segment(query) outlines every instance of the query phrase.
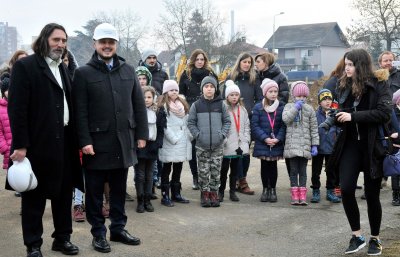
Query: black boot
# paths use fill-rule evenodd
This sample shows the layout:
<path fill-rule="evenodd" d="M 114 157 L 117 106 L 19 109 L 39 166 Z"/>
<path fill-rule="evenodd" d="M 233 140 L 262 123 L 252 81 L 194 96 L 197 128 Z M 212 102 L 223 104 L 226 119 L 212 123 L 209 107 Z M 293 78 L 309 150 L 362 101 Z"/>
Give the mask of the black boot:
<path fill-rule="evenodd" d="M 239 199 L 236 194 L 234 190 L 230 190 L 229 192 L 230 196 L 230 200 L 235 202 L 239 201 Z"/>
<path fill-rule="evenodd" d="M 264 186 L 262 194 L 260 198 L 260 201 L 263 202 L 269 202 L 270 198 L 269 200 L 268 193 L 268 189 L 269 188 L 265 187 Z"/>
<path fill-rule="evenodd" d="M 144 209 L 148 212 L 154 212 L 154 208 L 151 203 L 151 201 L 150 201 L 152 196 L 150 195 L 152 194 L 147 194 L 146 196 L 145 194 L 144 203 Z"/>
<path fill-rule="evenodd" d="M 395 206 L 400 206 L 400 190 L 396 189 L 398 190 L 394 189 L 393 192 L 393 196 L 392 205 Z"/>
<path fill-rule="evenodd" d="M 169 196 L 169 184 L 161 184 L 161 189 L 162 195 L 161 204 L 166 206 L 169 207 L 173 207 L 174 205 L 172 201 Z"/>
<path fill-rule="evenodd" d="M 136 212 L 141 213 L 143 213 L 145 211 L 144 206 L 144 195 L 142 194 L 143 195 L 138 195 L 137 198 L 137 205 Z"/>
<path fill-rule="evenodd" d="M 179 183 L 171 183 L 171 199 L 176 202 L 183 203 L 189 203 L 189 200 L 185 199 L 181 194 L 181 183 L 177 182 Z"/>
<path fill-rule="evenodd" d="M 151 200 L 153 200 L 158 199 L 158 198 L 155 191 L 155 186 L 153 183 L 152 189 Z"/>
<path fill-rule="evenodd" d="M 276 188 L 270 188 L 270 202 L 277 202 Z"/>
<path fill-rule="evenodd" d="M 223 202 L 224 198 L 224 191 L 220 191 L 219 190 L 218 195 L 219 202 Z"/>
<path fill-rule="evenodd" d="M 192 189 L 195 190 L 199 190 L 200 188 L 199 189 L 198 179 L 198 175 L 193 175 L 193 182 Z"/>
<path fill-rule="evenodd" d="M 137 199 L 138 203 L 137 204 L 136 212 L 141 213 L 145 212 L 144 211 L 144 192 L 143 183 L 137 183 L 135 184 Z"/>

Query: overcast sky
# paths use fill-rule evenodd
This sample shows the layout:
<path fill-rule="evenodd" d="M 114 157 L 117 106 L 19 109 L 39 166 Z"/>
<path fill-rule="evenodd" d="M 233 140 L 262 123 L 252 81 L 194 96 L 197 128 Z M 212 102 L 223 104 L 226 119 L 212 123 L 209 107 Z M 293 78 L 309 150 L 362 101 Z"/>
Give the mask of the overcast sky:
<path fill-rule="evenodd" d="M 274 15 L 284 11 L 283 15 L 276 16 L 275 21 L 276 30 L 279 26 L 288 25 L 305 24 L 327 22 L 337 22 L 344 32 L 346 28 L 356 16 L 358 12 L 350 8 L 351 0 L 275 0 L 212 0 L 212 4 L 222 17 L 226 19 L 225 35 L 230 36 L 230 13 L 232 9 L 235 13 L 235 31 L 242 30 L 246 31 L 247 41 L 261 47 L 262 47 L 272 34 Z M 67 0 L 61 1 L 39 0 L 0 0 L 1 12 L 0 21 L 7 21 L 10 26 L 16 26 L 24 44 L 30 44 L 32 36 L 39 34 L 43 26 L 50 22 L 56 22 L 61 24 L 66 28 L 68 35 L 74 35 L 73 30 L 83 30 L 82 26 L 96 14 L 101 11 L 123 10 L 129 9 L 137 13 L 142 19 L 142 24 L 152 30 L 159 18 L 159 14 L 165 10 L 163 0 L 138 1 L 134 0 Z M 139 49 L 154 43 L 150 41 L 140 42 Z"/>

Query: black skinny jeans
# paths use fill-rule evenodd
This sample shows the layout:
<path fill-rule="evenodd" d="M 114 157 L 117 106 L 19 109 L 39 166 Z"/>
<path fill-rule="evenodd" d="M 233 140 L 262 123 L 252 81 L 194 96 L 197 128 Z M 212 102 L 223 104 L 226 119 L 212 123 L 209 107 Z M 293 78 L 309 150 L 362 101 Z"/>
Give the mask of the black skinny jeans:
<path fill-rule="evenodd" d="M 372 236 L 379 236 L 382 216 L 382 210 L 380 200 L 380 187 L 382 178 L 372 179 L 369 172 L 367 165 L 369 161 L 366 142 L 350 140 L 345 143 L 339 166 L 340 176 L 340 182 L 342 194 L 342 200 L 344 209 L 352 231 L 357 231 L 361 229 L 360 224 L 360 215 L 358 206 L 355 195 L 358 178 L 360 171 L 364 171 L 364 179 L 365 193 L 368 210 L 368 215 L 370 226 Z"/>
<path fill-rule="evenodd" d="M 270 187 L 271 188 L 276 188 L 277 181 L 278 175 L 277 165 L 277 161 L 271 161 L 261 160 L 261 177 L 262 183 L 264 188 Z"/>
<path fill-rule="evenodd" d="M 223 193 L 226 187 L 227 178 L 227 174 L 230 167 L 229 182 L 229 184 L 230 190 L 235 191 L 237 176 L 238 167 L 239 159 L 241 158 L 223 158 L 221 168 L 220 180 L 220 184 L 219 191 Z"/>
<path fill-rule="evenodd" d="M 169 176 L 171 172 L 171 169 L 173 169 L 172 174 L 171 183 L 180 183 L 180 179 L 183 165 L 183 162 L 172 163 L 170 162 L 168 163 L 163 163 L 163 167 L 161 177 L 161 183 L 164 184 L 169 184 Z"/>
<path fill-rule="evenodd" d="M 311 179 L 312 185 L 311 187 L 314 189 L 320 189 L 321 186 L 320 177 L 323 165 L 324 160 L 325 158 L 325 165 L 328 163 L 330 155 L 321 154 L 315 155 L 317 156 L 312 157 L 312 175 Z M 327 179 L 326 180 L 326 188 L 329 189 L 334 189 L 336 184 L 335 181 L 336 177 L 334 172 L 331 172 L 327 171 L 326 174 Z"/>

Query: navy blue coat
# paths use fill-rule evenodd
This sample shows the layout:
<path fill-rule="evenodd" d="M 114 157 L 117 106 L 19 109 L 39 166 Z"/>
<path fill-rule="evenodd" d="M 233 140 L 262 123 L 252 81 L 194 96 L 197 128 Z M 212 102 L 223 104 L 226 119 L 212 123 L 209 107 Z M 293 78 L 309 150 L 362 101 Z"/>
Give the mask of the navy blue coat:
<path fill-rule="evenodd" d="M 318 147 L 318 154 L 330 155 L 332 153 L 333 149 L 339 130 L 340 129 L 335 126 L 331 126 L 328 132 L 325 128 L 318 128 L 320 143 Z M 316 114 L 318 125 L 319 125 L 325 121 L 326 119 L 326 115 L 324 111 L 323 111 L 321 107 L 320 107 L 316 110 Z"/>
<path fill-rule="evenodd" d="M 262 102 L 255 105 L 253 109 L 253 113 L 251 121 L 251 130 L 253 138 L 255 142 L 253 157 L 276 157 L 283 156 L 284 146 L 286 131 L 286 126 L 282 119 L 282 113 L 284 108 L 284 104 L 280 103 L 276 111 L 276 114 L 273 132 L 275 136 L 279 141 L 275 146 L 271 147 L 267 145 L 264 141 L 266 138 L 270 137 L 272 130 L 270 122 L 268 118 L 268 114 L 263 107 Z M 271 119 L 274 117 L 274 113 L 270 113 Z"/>

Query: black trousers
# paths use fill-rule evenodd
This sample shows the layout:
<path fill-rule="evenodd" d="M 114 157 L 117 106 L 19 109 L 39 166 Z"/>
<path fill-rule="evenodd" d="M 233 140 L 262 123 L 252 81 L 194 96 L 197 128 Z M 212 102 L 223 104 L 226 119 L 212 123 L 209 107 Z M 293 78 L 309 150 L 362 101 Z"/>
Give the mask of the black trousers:
<path fill-rule="evenodd" d="M 330 155 L 321 154 L 315 155 L 317 156 L 312 157 L 312 175 L 311 179 L 312 185 L 310 186 L 314 189 L 320 189 L 321 186 L 320 177 L 323 165 L 324 159 L 325 161 L 325 165 L 328 163 Z M 326 172 L 327 179 L 326 180 L 326 188 L 329 189 L 334 189 L 336 184 L 335 181 L 336 180 L 334 172 Z"/>
<path fill-rule="evenodd" d="M 356 231 L 360 230 L 360 214 L 357 202 L 355 196 L 357 182 L 360 171 L 364 171 L 364 179 L 365 193 L 368 210 L 368 215 L 370 226 L 372 236 L 378 236 L 379 235 L 382 216 L 382 210 L 380 200 L 380 187 L 382 178 L 372 179 L 368 171 L 367 163 L 369 162 L 366 143 L 359 141 L 349 141 L 345 143 L 339 166 L 340 176 L 340 182 L 342 194 L 342 200 L 344 209 L 352 231 Z"/>
<path fill-rule="evenodd" d="M 278 176 L 277 161 L 271 161 L 261 160 L 261 178 L 264 189 L 265 188 L 271 187 L 272 188 L 276 188 L 277 180 Z"/>
<path fill-rule="evenodd" d="M 196 140 L 194 140 L 191 142 L 192 146 L 192 158 L 189 162 L 189 164 L 193 178 L 198 178 L 198 169 L 197 162 L 196 147 Z"/>
<path fill-rule="evenodd" d="M 237 179 L 238 165 L 240 158 L 223 158 L 221 168 L 220 180 L 220 184 L 219 191 L 223 193 L 226 187 L 227 178 L 227 174 L 230 167 L 229 182 L 229 184 L 230 190 L 235 191 L 236 183 Z"/>
<path fill-rule="evenodd" d="M 135 186 L 137 190 L 140 194 L 148 195 L 152 195 L 152 190 L 153 180 L 152 176 L 155 164 L 155 160 L 138 158 L 138 162 L 135 166 L 135 177 L 134 175 Z"/>
<path fill-rule="evenodd" d="M 70 140 L 67 132 L 65 133 L 64 152 L 64 160 L 65 166 L 63 167 L 62 180 L 61 188 L 58 194 L 51 199 L 51 207 L 54 227 L 54 231 L 51 237 L 61 241 L 69 241 L 72 233 L 72 221 L 71 212 L 73 189 L 72 184 L 71 159 L 69 155 L 71 153 L 70 148 Z M 46 197 L 44 192 L 40 188 L 40 181 L 38 181 L 38 187 L 31 191 L 21 193 L 22 228 L 24 244 L 28 247 L 40 247 L 43 242 L 42 236 L 43 232 L 43 224 L 42 220 L 46 205 Z"/>
<path fill-rule="evenodd" d="M 168 163 L 163 163 L 163 168 L 161 178 L 161 183 L 164 184 L 169 184 L 169 178 L 172 168 L 172 172 L 171 183 L 180 183 L 180 179 L 183 166 L 183 162 L 178 162 L 174 163 L 170 162 Z"/>
<path fill-rule="evenodd" d="M 106 236 L 105 218 L 103 217 L 102 212 L 104 188 L 104 183 L 108 181 L 110 189 L 110 219 L 111 223 L 109 227 L 111 234 L 121 232 L 124 228 L 127 221 L 127 217 L 125 213 L 125 206 L 126 188 L 128 169 L 126 168 L 119 168 L 121 169 L 103 170 L 95 170 L 85 169 L 85 178 L 86 192 L 85 196 L 86 206 L 86 216 L 89 223 L 92 227 L 91 232 L 94 237 L 101 236 Z"/>

